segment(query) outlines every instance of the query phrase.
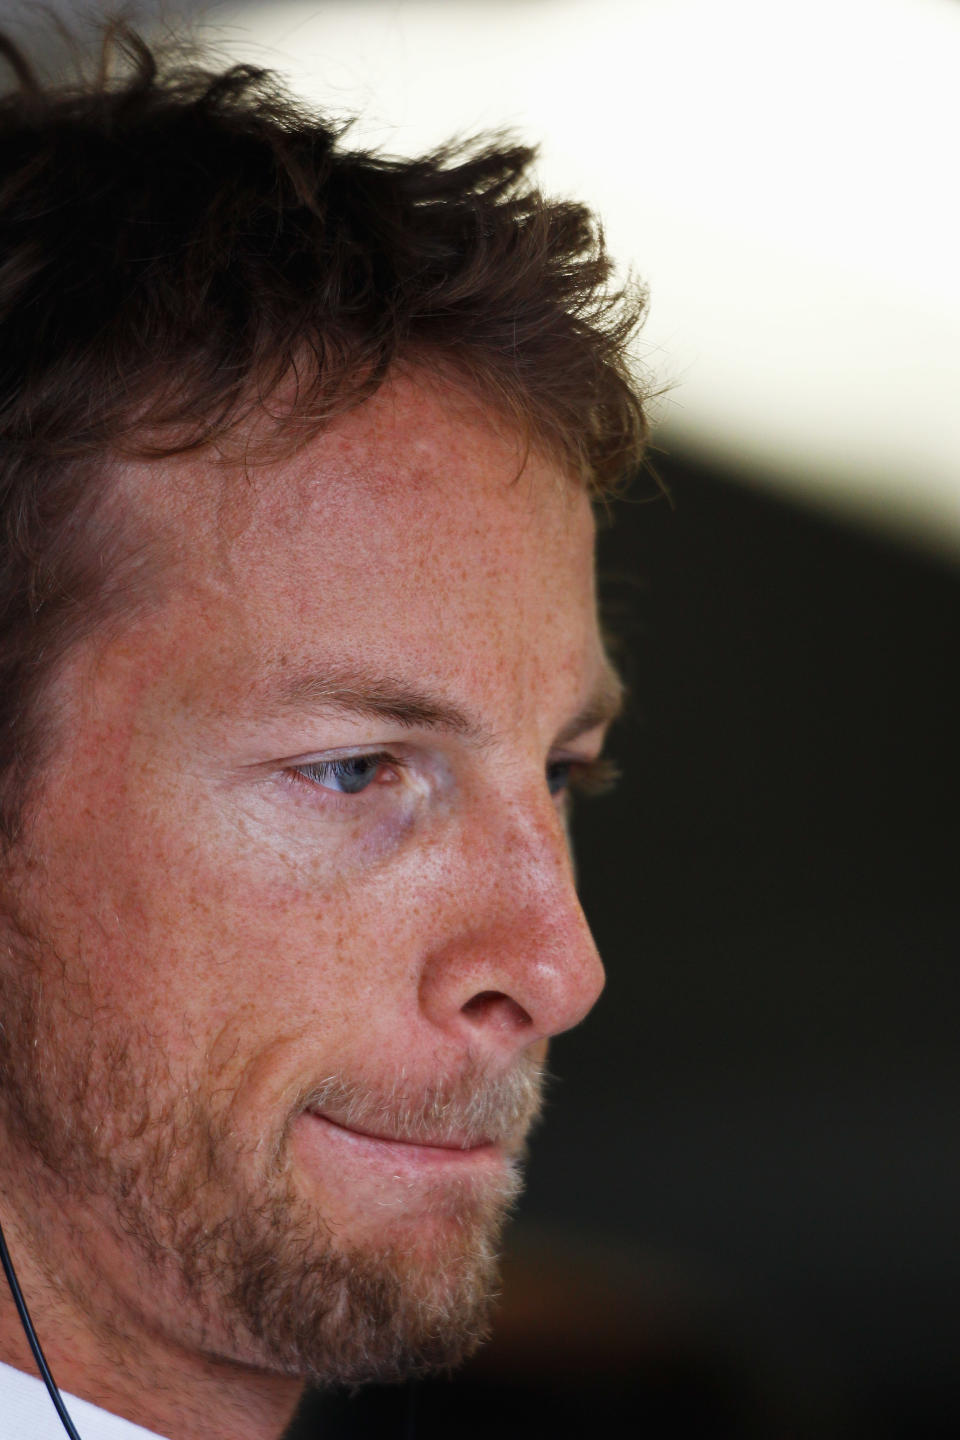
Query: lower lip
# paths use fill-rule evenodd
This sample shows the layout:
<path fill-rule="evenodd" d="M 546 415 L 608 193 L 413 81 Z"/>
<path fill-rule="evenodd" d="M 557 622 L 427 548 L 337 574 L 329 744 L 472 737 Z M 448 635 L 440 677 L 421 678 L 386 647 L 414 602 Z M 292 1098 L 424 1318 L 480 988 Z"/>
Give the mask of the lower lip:
<path fill-rule="evenodd" d="M 338 1150 L 343 1160 L 349 1162 L 350 1157 L 387 1168 L 393 1171 L 439 1172 L 453 1173 L 492 1167 L 501 1168 L 506 1160 L 505 1151 L 493 1144 L 484 1144 L 465 1149 L 431 1146 L 385 1139 L 360 1133 L 337 1124 L 314 1112 L 305 1112 L 301 1118 L 310 1125 L 304 1138 L 328 1148 Z"/>

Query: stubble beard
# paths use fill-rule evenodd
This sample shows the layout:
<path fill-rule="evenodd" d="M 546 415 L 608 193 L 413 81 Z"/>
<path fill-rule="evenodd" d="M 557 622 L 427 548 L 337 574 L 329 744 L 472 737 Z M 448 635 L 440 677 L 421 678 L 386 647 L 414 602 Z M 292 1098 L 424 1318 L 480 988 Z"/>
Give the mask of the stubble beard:
<path fill-rule="evenodd" d="M 441 1112 L 451 1129 L 522 1134 L 540 1111 L 542 1070 L 531 1061 L 493 1082 L 473 1064 L 452 1082 L 418 1093 L 397 1086 L 386 1096 L 346 1077 L 332 1076 L 292 1108 L 283 1134 L 267 1157 L 256 1144 L 241 1144 L 208 1076 L 188 1090 L 175 1080 L 155 1040 L 99 1013 L 83 1026 L 73 1006 L 68 1017 L 46 1004 L 37 966 L 3 976 L 4 1023 L 0 1035 L 0 1077 L 8 1133 L 33 1158 L 52 1201 L 73 1215 L 88 1213 L 110 1229 L 112 1242 L 137 1255 L 141 1294 L 169 1293 L 195 1348 L 212 1361 L 232 1361 L 322 1384 L 396 1380 L 457 1365 L 487 1336 L 497 1282 L 497 1247 L 503 1223 L 522 1186 L 517 1152 L 497 1180 L 447 1179 L 428 1197 L 436 1220 L 424 1245 L 404 1244 L 402 1229 L 378 1242 L 352 1244 L 334 1234 L 324 1219 L 322 1200 L 303 1194 L 293 1170 L 288 1134 L 302 1109 L 332 1095 L 351 1116 L 392 1118 L 410 1136 L 434 1126 Z M 88 1305 L 90 1278 L 61 1271 L 61 1281 Z M 66 1053 L 58 1037 L 86 1032 L 87 1042 Z M 136 1308 L 138 1296 L 125 1295 L 122 1303 Z"/>

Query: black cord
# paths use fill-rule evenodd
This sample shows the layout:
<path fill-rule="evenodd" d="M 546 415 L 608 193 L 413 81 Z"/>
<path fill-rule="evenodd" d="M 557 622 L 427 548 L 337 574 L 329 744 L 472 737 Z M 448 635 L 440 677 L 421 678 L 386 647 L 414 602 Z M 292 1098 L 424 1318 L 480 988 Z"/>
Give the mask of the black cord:
<path fill-rule="evenodd" d="M 67 1410 L 59 1390 L 53 1378 L 37 1336 L 9 1254 L 1 1225 L 0 1226 L 0 1258 L 19 1317 L 47 1390 L 67 1433 L 71 1440 L 81 1440 Z"/>

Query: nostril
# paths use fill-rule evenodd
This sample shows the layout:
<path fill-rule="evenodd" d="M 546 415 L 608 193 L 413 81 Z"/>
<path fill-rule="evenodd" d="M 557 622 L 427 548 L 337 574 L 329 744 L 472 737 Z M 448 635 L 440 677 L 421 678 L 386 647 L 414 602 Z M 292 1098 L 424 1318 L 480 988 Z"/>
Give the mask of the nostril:
<path fill-rule="evenodd" d="M 532 1018 L 527 1011 L 509 996 L 502 992 L 493 990 L 488 990 L 477 993 L 461 1007 L 462 1013 L 476 1025 L 493 1025 L 512 1030 L 520 1030 L 531 1027 L 533 1023 Z"/>

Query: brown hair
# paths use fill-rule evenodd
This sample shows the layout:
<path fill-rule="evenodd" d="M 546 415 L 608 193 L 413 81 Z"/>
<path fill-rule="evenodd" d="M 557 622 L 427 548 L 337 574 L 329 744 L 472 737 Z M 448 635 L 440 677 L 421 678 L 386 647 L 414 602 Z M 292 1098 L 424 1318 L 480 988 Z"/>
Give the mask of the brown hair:
<path fill-rule="evenodd" d="M 45 89 L 14 44 L 0 35 L 0 51 L 19 78 L 19 91 L 0 100 L 0 841 L 15 838 L 26 782 L 39 757 L 38 705 L 45 681 L 70 643 L 100 621 L 117 578 L 106 540 L 97 531 L 104 476 L 116 456 L 160 456 L 227 441 L 294 380 L 295 399 L 276 411 L 274 439 L 293 444 L 374 391 L 396 359 L 451 367 L 601 496 L 609 493 L 638 463 L 647 430 L 640 396 L 626 360 L 626 344 L 642 313 L 642 294 L 608 291 L 610 266 L 598 225 L 583 205 L 545 200 L 528 179 L 532 150 L 500 138 L 400 161 L 342 146 L 343 132 L 290 101 L 271 74 L 244 64 L 216 73 L 183 56 L 158 56 L 133 32 L 118 26 L 107 32 L 96 79 Z"/>

